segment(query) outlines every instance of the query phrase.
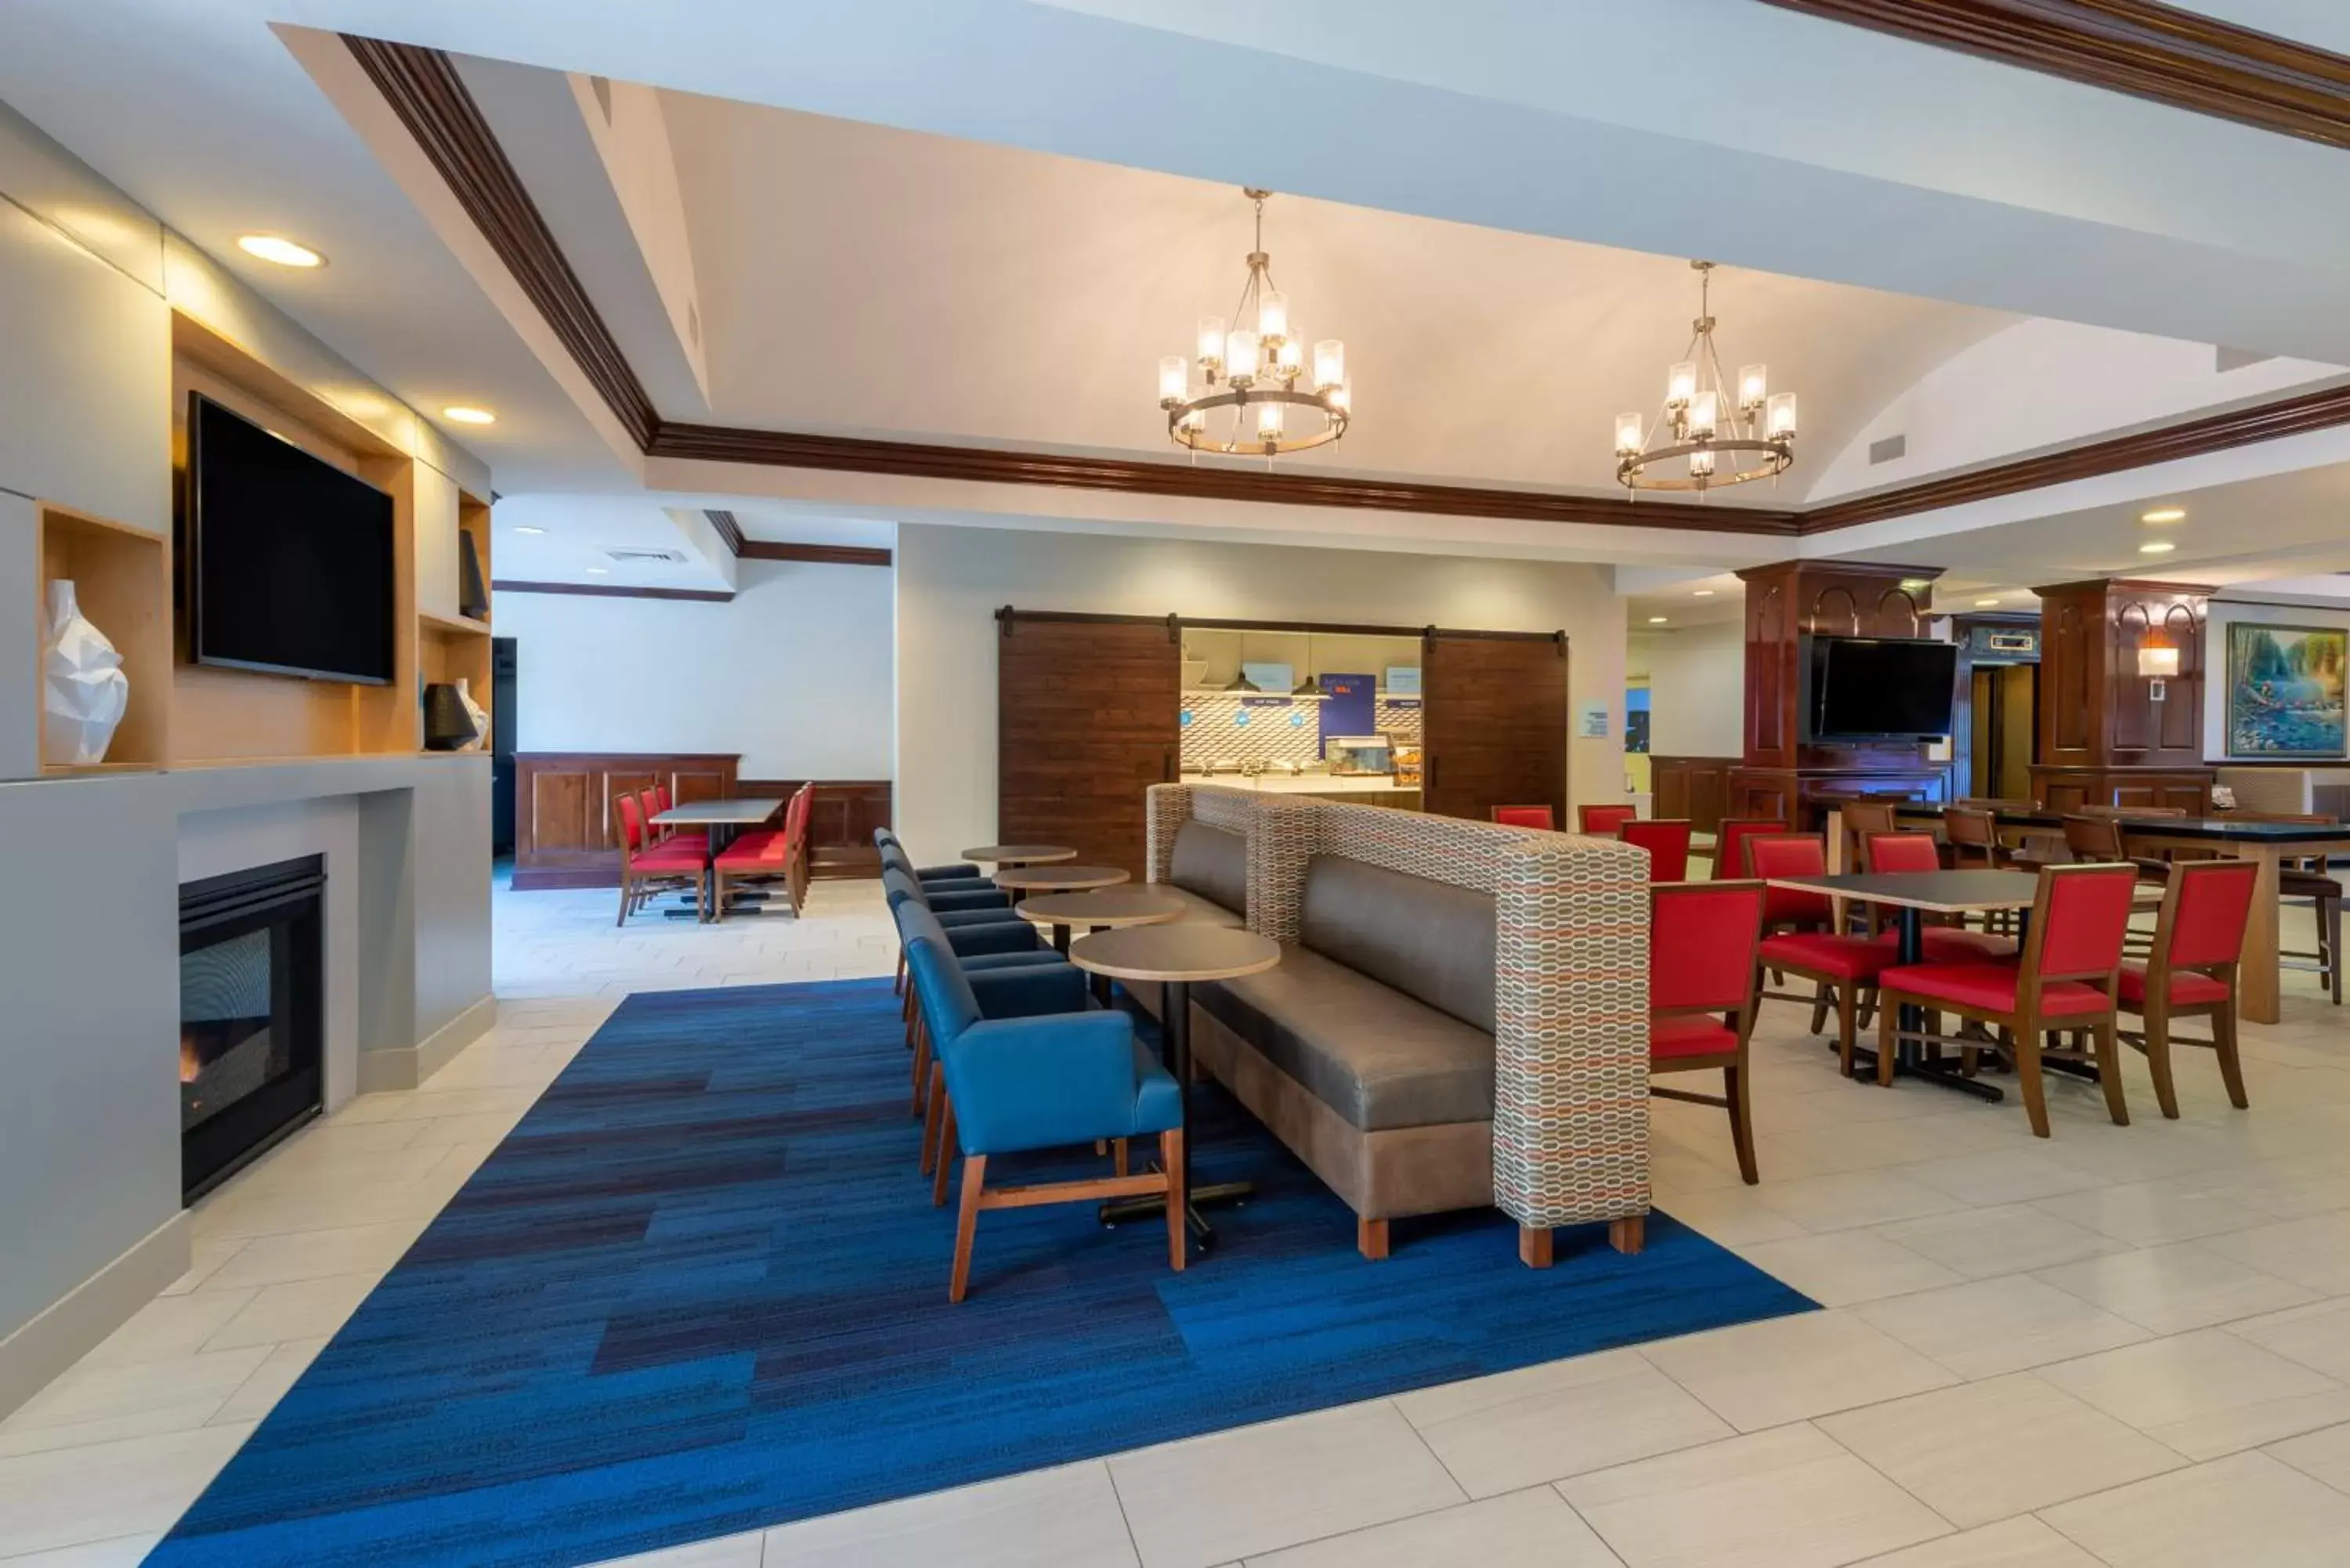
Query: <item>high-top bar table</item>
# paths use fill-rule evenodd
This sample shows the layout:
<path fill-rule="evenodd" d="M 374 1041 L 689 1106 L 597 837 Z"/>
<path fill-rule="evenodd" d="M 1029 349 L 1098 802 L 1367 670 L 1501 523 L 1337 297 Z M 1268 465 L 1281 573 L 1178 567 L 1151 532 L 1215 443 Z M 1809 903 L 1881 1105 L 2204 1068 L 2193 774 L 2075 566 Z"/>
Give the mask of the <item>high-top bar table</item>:
<path fill-rule="evenodd" d="M 2240 971 L 2238 1007 L 2241 1018 L 2270 1024 L 2281 1021 L 2280 871 L 2282 860 L 2310 857 L 2350 856 L 2350 828 L 2340 824 L 2275 822 L 2226 817 L 2189 818 L 2121 815 L 2116 819 L 2128 853 L 2138 856 L 2178 849 L 2217 853 L 2254 861 L 2258 871 Z M 2004 825 L 2062 827 L 2064 813 L 2009 808 L 1993 812 L 1994 820 Z M 1920 822 L 1939 820 L 1943 806 L 1914 804 L 1897 806 L 1897 816 Z"/>
<path fill-rule="evenodd" d="M 1188 907 L 1180 900 L 1152 888 L 1113 887 L 1092 891 L 1033 896 L 1015 906 L 1015 913 L 1034 923 L 1052 928 L 1055 950 L 1066 957 L 1069 951 L 1075 928 L 1083 928 L 1089 932 L 1164 923 L 1181 918 Z M 1109 978 L 1097 972 L 1093 978 L 1093 993 L 1106 1007 L 1111 1000 Z"/>
<path fill-rule="evenodd" d="M 1071 962 L 1096 974 L 1129 981 L 1155 981 L 1162 983 L 1161 1024 L 1167 1069 L 1176 1080 L 1182 1106 L 1187 1151 L 1173 1199 L 1183 1204 L 1195 1244 L 1203 1249 L 1212 1244 L 1212 1231 L 1197 1210 L 1196 1202 L 1238 1199 L 1253 1189 L 1248 1182 L 1197 1188 L 1191 1179 L 1199 1151 L 1190 1114 L 1191 1067 L 1189 1036 L 1189 984 L 1195 981 L 1234 978 L 1270 970 L 1281 961 L 1281 947 L 1272 940 L 1245 930 L 1186 922 L 1107 931 L 1081 938 L 1068 949 Z M 1103 1205 L 1104 1222 L 1164 1213 L 1165 1199 L 1149 1198 Z"/>
<path fill-rule="evenodd" d="M 1080 852 L 1075 847 L 1040 844 L 989 845 L 962 849 L 960 859 L 984 865 L 992 864 L 1009 869 L 1028 866 L 1064 863 L 1076 860 Z"/>
<path fill-rule="evenodd" d="M 770 822 L 786 803 L 783 798 L 718 798 L 675 805 L 650 819 L 653 825 L 664 826 L 702 826 L 707 832 L 709 858 L 713 858 L 726 848 L 743 831 L 758 828 Z M 738 889 L 729 893 L 729 904 L 762 905 L 768 895 L 759 889 Z M 690 908 L 673 908 L 663 911 L 671 919 L 694 918 L 695 911 Z"/>
<path fill-rule="evenodd" d="M 1923 915 L 2031 910 L 2040 879 L 2034 873 L 1970 869 L 1910 873 L 1848 874 L 1768 878 L 1768 886 L 1873 903 L 1897 910 L 1898 962 L 1904 966 L 1923 962 Z M 1916 1046 L 1905 1044 L 1897 1047 L 1896 1072 L 1994 1102 L 2004 1096 L 1998 1087 L 1930 1064 Z M 1923 1008 L 1904 1003 L 1898 1020 L 1901 1030 L 1911 1034 L 1923 1028 Z"/>

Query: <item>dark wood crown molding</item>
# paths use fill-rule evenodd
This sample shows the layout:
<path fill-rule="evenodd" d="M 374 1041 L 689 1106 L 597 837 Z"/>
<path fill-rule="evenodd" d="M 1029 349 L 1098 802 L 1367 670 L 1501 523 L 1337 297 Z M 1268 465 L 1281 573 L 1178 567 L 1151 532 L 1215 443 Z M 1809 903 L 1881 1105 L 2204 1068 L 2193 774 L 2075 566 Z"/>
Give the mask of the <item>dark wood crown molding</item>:
<path fill-rule="evenodd" d="M 754 430 L 667 421 L 660 416 L 444 52 L 346 35 L 345 42 L 644 456 L 981 483 L 1053 486 L 1225 502 L 1785 537 L 1825 533 L 2350 423 L 2350 386 L 2308 393 L 1795 511 L 1263 471 L 1259 469 Z M 2137 0 L 1768 0 L 1764 3 L 1961 47 L 1960 35 L 2005 41 L 1996 57 L 2008 58 L 2051 27 L 2058 37 L 2134 38 L 2141 54 L 2165 37 L 2181 58 L 2226 45 L 2274 72 L 2291 68 L 2336 83 L 2350 138 L 2350 60 Z M 712 510 L 708 516 L 740 557 L 776 559 L 845 559 L 766 552 L 831 547 L 773 545 L 743 539 L 732 514 Z"/>
<path fill-rule="evenodd" d="M 346 45 L 626 432 L 640 450 L 649 444 L 660 421 L 653 404 L 484 119 L 447 52 L 343 34 Z"/>
<path fill-rule="evenodd" d="M 721 509 L 705 509 L 705 517 L 721 537 L 732 555 L 739 557 L 744 553 L 745 536 L 732 511 Z"/>
<path fill-rule="evenodd" d="M 590 585 L 523 580 L 497 579 L 492 583 L 493 593 L 633 598 L 718 603 L 731 602 L 736 596 L 733 591 L 619 585 Z"/>
<path fill-rule="evenodd" d="M 2350 148 L 2350 57 L 2239 26 L 2155 0 L 1762 0 L 1780 8 L 1831 19 L 2337 148 Z"/>
<path fill-rule="evenodd" d="M 1974 470 L 1944 475 L 1878 493 L 1812 507 L 1802 515 L 1801 533 L 1809 535 L 2205 454 L 2350 423 L 2350 385 L 2322 389 Z"/>
<path fill-rule="evenodd" d="M 892 565 L 893 553 L 889 548 L 878 547 L 746 540 L 739 554 L 743 559 L 887 567 Z"/>

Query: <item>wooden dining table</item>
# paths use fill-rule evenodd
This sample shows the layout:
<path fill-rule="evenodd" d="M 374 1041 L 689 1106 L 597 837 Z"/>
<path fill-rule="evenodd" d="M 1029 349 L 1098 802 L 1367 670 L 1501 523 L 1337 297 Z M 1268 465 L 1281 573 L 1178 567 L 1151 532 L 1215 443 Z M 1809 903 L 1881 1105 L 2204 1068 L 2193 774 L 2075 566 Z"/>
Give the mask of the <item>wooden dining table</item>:
<path fill-rule="evenodd" d="M 1924 961 L 1924 917 L 1928 914 L 1955 915 L 2025 912 L 2033 909 L 2039 883 L 2036 874 L 1987 868 L 1901 873 L 1849 873 L 1766 878 L 1767 886 L 1877 905 L 1897 912 L 1898 963 L 1908 966 Z M 2001 1087 L 1950 1070 L 1906 1040 L 1898 1049 L 1895 1072 L 1994 1103 L 2004 1097 Z M 1923 1031 L 1923 1008 L 1904 1003 L 1898 1022 L 1905 1035 Z"/>
<path fill-rule="evenodd" d="M 2218 816 L 2198 817 L 2125 816 L 2115 818 L 2127 854 L 2150 857 L 2178 851 L 2217 854 L 2252 861 L 2259 867 L 2240 969 L 2239 1010 L 2241 1018 L 2268 1024 L 2282 1021 L 2281 873 L 2283 862 L 2305 857 L 2350 857 L 2350 827 L 2337 823 L 2293 823 Z M 2002 826 L 2062 831 L 2064 813 L 2012 807 L 1992 810 L 1993 820 Z M 1945 807 L 1920 803 L 1897 806 L 1897 819 L 1938 824 Z M 1831 845 L 1840 837 L 1840 823 L 1831 823 Z"/>

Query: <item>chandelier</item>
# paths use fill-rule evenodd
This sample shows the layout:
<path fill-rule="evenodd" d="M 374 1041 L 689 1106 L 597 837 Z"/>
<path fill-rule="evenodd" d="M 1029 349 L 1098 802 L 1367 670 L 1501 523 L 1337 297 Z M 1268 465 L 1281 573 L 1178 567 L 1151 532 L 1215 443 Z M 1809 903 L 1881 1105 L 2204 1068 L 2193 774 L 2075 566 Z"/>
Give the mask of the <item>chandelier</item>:
<path fill-rule="evenodd" d="M 1796 398 L 1793 392 L 1769 393 L 1764 364 L 1743 365 L 1733 387 L 1722 371 L 1713 336 L 1716 321 L 1710 312 L 1710 275 L 1715 264 L 1702 260 L 1690 263 L 1700 276 L 1700 310 L 1685 358 L 1669 368 L 1664 410 L 1644 437 L 1640 413 L 1622 413 L 1615 418 L 1618 479 L 1628 490 L 1696 491 L 1775 476 L 1792 466 L 1797 423 Z M 1685 472 L 1669 472 L 1664 465 L 1686 459 Z"/>
<path fill-rule="evenodd" d="M 1167 356 L 1159 364 L 1159 402 L 1167 416 L 1170 439 L 1191 451 L 1271 457 L 1321 446 L 1340 440 L 1347 428 L 1351 399 L 1340 339 L 1324 339 L 1312 344 L 1309 369 L 1304 337 L 1291 318 L 1287 296 L 1275 287 L 1263 243 L 1263 211 L 1270 192 L 1247 187 L 1243 193 L 1254 202 L 1256 244 L 1246 259 L 1248 275 L 1232 317 L 1201 317 L 1197 323 L 1197 357 Z M 1194 388 L 1191 372 L 1196 364 L 1201 383 Z"/>

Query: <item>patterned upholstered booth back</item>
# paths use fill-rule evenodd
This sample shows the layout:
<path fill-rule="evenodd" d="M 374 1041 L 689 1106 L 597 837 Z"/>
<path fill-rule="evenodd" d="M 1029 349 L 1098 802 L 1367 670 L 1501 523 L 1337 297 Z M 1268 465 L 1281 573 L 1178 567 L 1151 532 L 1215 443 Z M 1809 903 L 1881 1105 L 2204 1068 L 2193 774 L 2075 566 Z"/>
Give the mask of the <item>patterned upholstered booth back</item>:
<path fill-rule="evenodd" d="M 1493 898 L 1496 1085 L 1493 1140 L 1495 1204 L 1523 1225 L 1538 1229 L 1643 1214 L 1649 1209 L 1648 1059 L 1648 887 L 1647 856 L 1619 842 L 1383 808 L 1179 784 L 1149 789 L 1150 877 L 1165 881 L 1177 830 L 1191 818 L 1244 832 L 1249 847 L 1249 928 L 1285 943 L 1298 943 L 1310 860 L 1322 854 L 1489 895 Z"/>

